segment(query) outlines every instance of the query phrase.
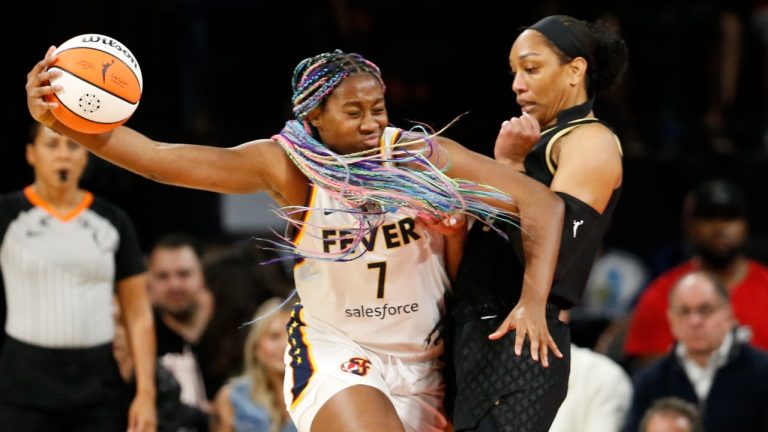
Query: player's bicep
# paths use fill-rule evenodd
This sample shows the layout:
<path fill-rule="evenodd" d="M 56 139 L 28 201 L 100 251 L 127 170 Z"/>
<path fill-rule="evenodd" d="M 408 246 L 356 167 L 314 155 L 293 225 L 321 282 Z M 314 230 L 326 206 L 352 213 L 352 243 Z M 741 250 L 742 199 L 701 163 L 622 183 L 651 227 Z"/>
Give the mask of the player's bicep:
<path fill-rule="evenodd" d="M 282 194 L 289 193 L 298 171 L 279 144 L 271 140 L 260 140 L 247 143 L 227 150 L 226 159 L 222 169 L 216 170 L 220 181 L 228 186 L 225 192 L 236 193 L 246 193 L 258 191 L 264 191 Z M 304 190 L 306 185 L 299 189 Z"/>
<path fill-rule="evenodd" d="M 278 144 L 270 140 L 257 140 L 231 148 L 221 148 L 205 146 L 178 145 L 172 144 L 161 146 L 158 150 L 161 160 L 175 161 L 170 166 L 151 173 L 149 177 L 157 181 L 169 184 L 223 193 L 246 193 L 262 191 L 285 193 L 285 189 L 290 188 L 289 181 L 295 174 L 296 169 Z"/>
<path fill-rule="evenodd" d="M 615 138 L 610 133 L 590 134 L 584 133 L 563 141 L 558 154 L 557 167 L 551 186 L 552 191 L 563 192 L 574 197 L 587 204 L 600 213 L 604 211 L 615 189 L 620 186 L 622 178 L 622 171 L 621 158 Z"/>

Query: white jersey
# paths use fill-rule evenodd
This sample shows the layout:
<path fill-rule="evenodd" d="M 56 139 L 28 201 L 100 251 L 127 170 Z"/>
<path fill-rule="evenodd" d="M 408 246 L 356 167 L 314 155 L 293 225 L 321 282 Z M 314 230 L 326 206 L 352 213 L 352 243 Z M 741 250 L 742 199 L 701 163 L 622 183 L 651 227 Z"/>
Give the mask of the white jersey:
<path fill-rule="evenodd" d="M 402 357 L 419 356 L 437 349 L 429 340 L 445 309 L 444 294 L 449 283 L 444 264 L 444 240 L 441 234 L 428 231 L 417 225 L 413 218 L 398 211 L 386 213 L 382 224 L 370 232 L 351 256 L 356 256 L 365 251 L 359 258 L 345 262 L 306 259 L 294 267 L 295 282 L 309 326 L 315 319 L 338 329 L 359 345 L 378 353 Z M 312 185 L 304 227 L 293 241 L 299 249 L 316 252 L 336 253 L 352 244 L 349 232 L 357 227 L 357 222 L 344 206 L 319 187 Z M 381 141 L 391 143 L 396 139 L 395 128 L 387 128 Z"/>
<path fill-rule="evenodd" d="M 116 282 L 143 272 L 144 266 L 140 248 L 132 224 L 123 211 L 87 192 L 78 207 L 67 215 L 58 215 L 30 186 L 23 191 L 0 196 L 0 260 L 7 304 L 6 334 L 24 343 L 50 348 L 78 348 L 91 347 L 111 342 L 114 336 L 113 299 Z"/>

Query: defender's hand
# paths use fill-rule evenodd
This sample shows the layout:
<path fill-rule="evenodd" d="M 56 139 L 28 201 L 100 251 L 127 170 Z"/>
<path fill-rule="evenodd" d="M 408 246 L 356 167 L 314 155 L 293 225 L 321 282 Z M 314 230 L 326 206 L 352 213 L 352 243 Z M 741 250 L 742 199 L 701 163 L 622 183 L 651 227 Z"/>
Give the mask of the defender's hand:
<path fill-rule="evenodd" d="M 503 122 L 495 143 L 494 151 L 494 155 L 497 160 L 503 163 L 514 164 L 521 164 L 526 156 L 534 145 L 540 138 L 540 126 L 538 122 L 534 117 L 524 113 L 519 117 L 513 117 Z"/>
<path fill-rule="evenodd" d="M 545 308 L 534 306 L 521 299 L 497 330 L 488 337 L 492 340 L 497 340 L 503 337 L 510 329 L 516 329 L 515 352 L 518 356 L 522 354 L 522 348 L 526 334 L 530 341 L 530 348 L 531 356 L 534 361 L 539 361 L 540 357 L 544 367 L 549 367 L 548 356 L 549 348 L 559 359 L 563 356 L 550 334 L 547 326 L 545 314 Z"/>

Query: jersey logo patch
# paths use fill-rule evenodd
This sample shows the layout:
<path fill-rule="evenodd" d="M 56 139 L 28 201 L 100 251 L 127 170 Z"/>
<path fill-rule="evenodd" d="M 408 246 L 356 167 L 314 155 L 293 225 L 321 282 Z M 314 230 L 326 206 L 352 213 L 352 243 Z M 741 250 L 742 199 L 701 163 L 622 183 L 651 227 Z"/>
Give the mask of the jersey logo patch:
<path fill-rule="evenodd" d="M 581 225 L 585 222 L 582 220 L 579 221 L 573 220 L 573 238 L 576 238 L 577 234 L 577 231 L 580 225 Z"/>
<path fill-rule="evenodd" d="M 366 359 L 357 357 L 354 357 L 341 364 L 341 371 L 346 372 L 361 376 L 365 376 L 371 366 L 370 361 Z"/>

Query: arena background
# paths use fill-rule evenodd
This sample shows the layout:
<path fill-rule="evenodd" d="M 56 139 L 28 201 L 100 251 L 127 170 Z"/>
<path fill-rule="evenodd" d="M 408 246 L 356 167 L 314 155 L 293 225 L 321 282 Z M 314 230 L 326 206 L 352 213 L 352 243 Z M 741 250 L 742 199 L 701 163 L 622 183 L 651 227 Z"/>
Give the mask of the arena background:
<path fill-rule="evenodd" d="M 497 1 L 334 0 L 320 1 L 170 0 L 117 2 L 94 1 L 20 2 L 1 17 L 5 53 L 0 71 L 3 100 L 4 154 L 0 161 L 0 191 L 18 190 L 33 180 L 23 154 L 30 119 L 25 107 L 24 76 L 51 44 L 59 44 L 73 36 L 90 32 L 110 35 L 129 47 L 141 64 L 145 86 L 140 107 L 127 124 L 156 139 L 229 146 L 276 133 L 289 116 L 290 82 L 293 66 L 304 57 L 336 48 L 359 52 L 380 65 L 389 88 L 387 93 L 391 122 L 404 127 L 417 120 L 440 128 L 461 113 L 469 112 L 445 134 L 489 155 L 501 120 L 520 113 L 515 105 L 506 57 L 519 27 L 550 13 L 563 13 L 590 20 L 600 18 L 620 27 L 630 49 L 630 66 L 622 86 L 596 100 L 596 115 L 613 123 L 625 146 L 625 189 L 606 245 L 638 254 L 655 274 L 672 264 L 679 252 L 681 197 L 698 180 L 718 176 L 731 178 L 745 188 L 749 199 L 752 234 L 748 252 L 755 257 L 768 260 L 767 206 L 763 194 L 768 164 L 765 63 L 766 51 L 757 22 L 760 2 L 694 2 L 670 4 L 661 1 L 617 2 Z M 240 222 L 254 219 L 253 227 L 233 226 L 219 195 L 156 184 L 92 157 L 83 186 L 124 207 L 135 221 L 145 249 L 161 232 L 184 231 L 214 242 L 263 235 L 266 222 L 250 210 L 234 215 Z M 725 122 L 717 141 L 702 120 L 720 79 L 721 47 L 729 46 L 723 34 L 723 22 L 739 23 L 737 98 L 723 110 Z"/>

